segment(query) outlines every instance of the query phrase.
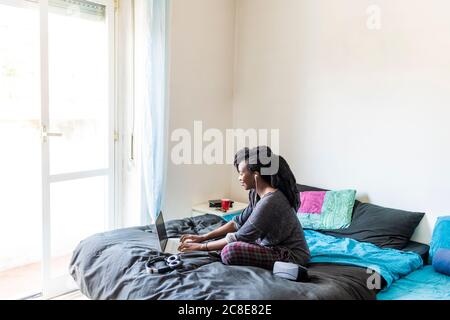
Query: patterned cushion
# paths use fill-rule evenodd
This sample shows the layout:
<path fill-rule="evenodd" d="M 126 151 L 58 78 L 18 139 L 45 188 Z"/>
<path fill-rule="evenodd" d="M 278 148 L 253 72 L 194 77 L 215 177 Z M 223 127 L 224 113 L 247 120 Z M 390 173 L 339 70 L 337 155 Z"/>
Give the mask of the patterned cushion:
<path fill-rule="evenodd" d="M 340 191 L 312 191 L 300 192 L 300 196 L 301 204 L 299 209 L 297 215 L 304 229 L 326 230 L 327 229 L 339 229 L 346 228 L 351 224 L 353 206 L 355 202 L 356 190 L 342 190 Z"/>

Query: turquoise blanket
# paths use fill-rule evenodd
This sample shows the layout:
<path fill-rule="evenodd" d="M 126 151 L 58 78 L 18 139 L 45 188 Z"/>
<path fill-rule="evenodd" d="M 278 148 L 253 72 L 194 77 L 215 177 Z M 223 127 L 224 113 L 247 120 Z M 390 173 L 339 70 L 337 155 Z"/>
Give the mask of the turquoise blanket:
<path fill-rule="evenodd" d="M 354 240 L 350 238 L 339 238 L 322 234 L 322 233 L 311 230 L 304 230 L 306 239 L 311 253 L 311 263 L 331 263 L 351 265 L 369 268 L 376 271 L 386 280 L 387 284 L 386 289 L 396 280 L 422 267 L 423 263 L 422 258 L 418 254 L 411 252 L 405 252 L 394 249 L 382 249 L 370 243 L 365 243 Z"/>
<path fill-rule="evenodd" d="M 389 290 L 384 290 L 377 295 L 377 300 L 450 300 L 450 276 L 448 276 L 435 272 L 432 266 L 428 265 L 423 268 L 418 270 L 417 270 L 394 283 Z"/>

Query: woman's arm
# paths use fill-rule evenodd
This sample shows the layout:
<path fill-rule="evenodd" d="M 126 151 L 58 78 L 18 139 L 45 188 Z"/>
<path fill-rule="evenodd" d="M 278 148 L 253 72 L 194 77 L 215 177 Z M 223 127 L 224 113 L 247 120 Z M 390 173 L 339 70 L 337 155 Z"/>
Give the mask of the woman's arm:
<path fill-rule="evenodd" d="M 178 250 L 182 252 L 199 251 L 207 251 L 220 250 L 226 246 L 228 242 L 223 237 L 229 233 L 232 233 L 237 231 L 235 223 L 233 221 L 229 221 L 228 223 L 206 234 L 201 236 L 197 236 L 199 241 L 184 241 L 190 239 L 189 235 L 181 238 L 181 242 Z M 205 243 L 197 243 L 199 242 L 203 242 L 207 240 L 217 238 L 219 238 L 222 237 L 222 239 Z"/>
<path fill-rule="evenodd" d="M 222 239 L 218 240 L 206 243 L 197 243 L 189 242 L 181 243 L 178 249 L 178 250 L 182 252 L 199 251 L 209 251 L 220 250 L 224 248 L 227 244 L 227 242 L 225 239 Z"/>
<path fill-rule="evenodd" d="M 280 223 L 277 218 L 278 212 L 278 208 L 269 198 L 259 205 L 252 213 L 242 226 L 240 227 L 236 233 L 230 233 L 227 237 L 227 241 L 230 242 L 241 241 L 249 243 L 255 242 L 256 240 L 261 238 L 264 234 L 268 234 L 272 228 L 278 228 L 278 224 Z"/>
<path fill-rule="evenodd" d="M 224 248 L 228 243 L 225 239 L 225 238 L 218 240 L 202 244 L 203 246 L 203 250 L 209 251 L 214 250 L 220 250 Z"/>
<path fill-rule="evenodd" d="M 219 238 L 223 237 L 227 234 L 232 232 L 236 232 L 237 231 L 235 223 L 233 221 L 229 221 L 229 222 L 222 226 L 204 235 L 205 238 L 204 241 L 211 239 Z M 209 245 L 208 243 L 208 247 L 209 249 Z"/>
<path fill-rule="evenodd" d="M 203 242 L 210 239 L 219 238 L 224 237 L 226 234 L 237 231 L 235 223 L 233 221 L 229 221 L 228 223 L 206 234 L 202 235 L 183 235 L 179 241 L 183 243 L 189 240 L 196 243 Z"/>

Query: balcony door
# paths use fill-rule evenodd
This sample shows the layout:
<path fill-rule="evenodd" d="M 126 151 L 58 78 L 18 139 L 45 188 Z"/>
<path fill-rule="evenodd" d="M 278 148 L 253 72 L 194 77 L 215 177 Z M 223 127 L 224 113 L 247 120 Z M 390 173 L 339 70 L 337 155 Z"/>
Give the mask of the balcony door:
<path fill-rule="evenodd" d="M 0 250 L 0 297 L 14 299 L 40 292 L 46 297 L 52 297 L 76 288 L 69 274 L 69 264 L 72 253 L 79 241 L 94 233 L 101 232 L 114 227 L 114 2 L 103 0 L 86 1 L 82 0 L 0 0 L 0 35 L 4 36 L 0 45 L 0 89 L 0 124 L 2 159 L 0 163 L 2 174 L 0 189 L 5 197 L 0 203 L 1 227 L 6 233 L 0 232 L 0 241 L 6 250 Z M 2 280 L 10 283 L 2 287 Z"/>

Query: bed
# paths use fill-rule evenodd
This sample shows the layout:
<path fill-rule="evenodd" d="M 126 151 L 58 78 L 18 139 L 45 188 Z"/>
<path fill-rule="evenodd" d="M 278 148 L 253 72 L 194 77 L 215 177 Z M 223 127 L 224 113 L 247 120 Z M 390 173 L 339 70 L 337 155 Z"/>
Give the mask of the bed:
<path fill-rule="evenodd" d="M 146 272 L 145 265 L 149 257 L 161 254 L 156 249 L 156 244 L 152 235 L 155 231 L 154 225 L 115 230 L 94 235 L 82 241 L 74 251 L 70 265 L 70 272 L 83 294 L 92 299 L 114 299 L 211 300 L 280 300 L 301 299 L 316 300 L 374 300 L 382 289 L 389 286 L 400 278 L 422 267 L 423 262 L 418 249 L 413 245 L 403 251 L 391 249 L 382 249 L 372 244 L 359 242 L 353 239 L 336 237 L 309 230 L 304 230 L 313 256 L 308 269 L 310 277 L 309 282 L 294 282 L 274 276 L 270 271 L 254 267 L 228 266 L 221 263 L 218 252 L 195 252 L 183 254 L 184 268 L 164 274 L 150 274 Z M 193 233 L 200 234 L 206 233 L 226 223 L 222 218 L 209 214 L 201 216 L 166 222 L 169 237 L 178 237 L 183 234 Z M 374 275 L 379 275 L 382 280 L 380 286 L 367 286 L 374 279 Z M 377 265 L 376 272 L 370 272 L 368 267 Z M 333 242 L 333 246 L 328 245 Z"/>
<path fill-rule="evenodd" d="M 390 288 L 377 294 L 377 300 L 450 300 L 450 276 L 436 272 L 431 265 L 427 265 L 417 270 L 394 282 Z"/>

